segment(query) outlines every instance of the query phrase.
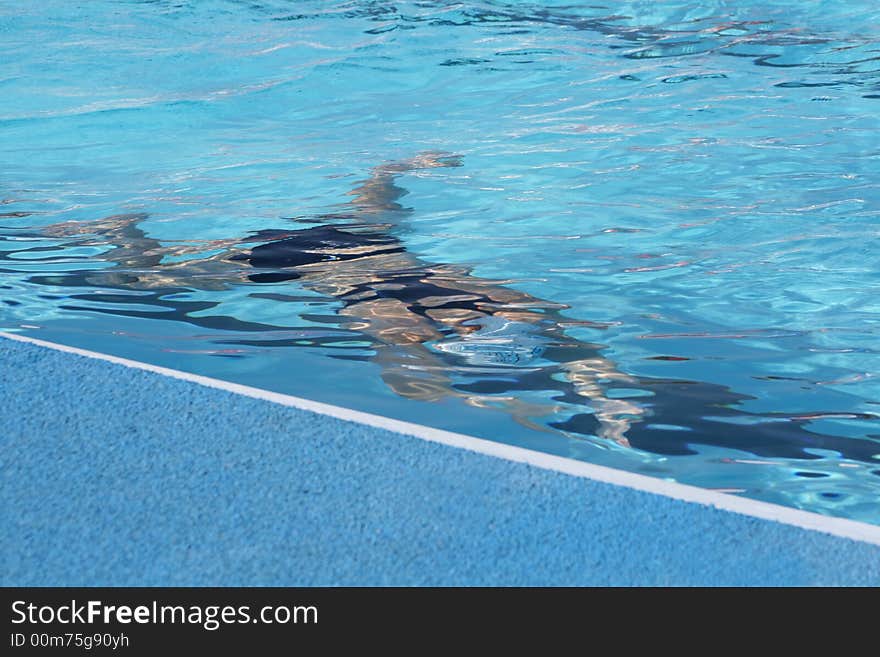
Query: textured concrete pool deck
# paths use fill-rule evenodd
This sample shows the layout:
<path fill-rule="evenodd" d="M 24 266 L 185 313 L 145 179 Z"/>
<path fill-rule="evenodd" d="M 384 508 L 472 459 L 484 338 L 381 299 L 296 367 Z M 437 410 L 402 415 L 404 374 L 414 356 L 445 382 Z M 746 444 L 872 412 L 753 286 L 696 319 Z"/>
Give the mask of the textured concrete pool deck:
<path fill-rule="evenodd" d="M 880 585 L 880 549 L 871 526 L 860 541 L 487 455 L 131 367 L 0 337 L 0 434 L 2 585 Z"/>

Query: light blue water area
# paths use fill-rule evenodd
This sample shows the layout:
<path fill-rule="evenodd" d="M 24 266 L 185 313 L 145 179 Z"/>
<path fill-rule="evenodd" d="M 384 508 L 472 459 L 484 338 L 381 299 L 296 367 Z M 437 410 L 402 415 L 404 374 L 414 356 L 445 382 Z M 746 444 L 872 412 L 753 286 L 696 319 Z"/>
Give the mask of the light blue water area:
<path fill-rule="evenodd" d="M 880 198 L 880 9 L 875 1 L 736 0 L 600 3 L 309 1 L 0 2 L 0 328 L 824 513 L 880 523 L 880 350 L 880 255 L 875 247 Z"/>

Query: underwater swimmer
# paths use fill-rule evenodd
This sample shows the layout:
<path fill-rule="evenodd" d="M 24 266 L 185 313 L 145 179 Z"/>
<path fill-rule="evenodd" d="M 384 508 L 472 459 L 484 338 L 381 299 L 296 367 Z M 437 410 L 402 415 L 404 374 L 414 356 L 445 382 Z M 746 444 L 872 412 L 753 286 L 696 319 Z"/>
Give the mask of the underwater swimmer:
<path fill-rule="evenodd" d="M 343 304 L 337 314 L 350 320 L 346 327 L 370 337 L 383 380 L 400 396 L 432 402 L 453 395 L 476 405 L 498 405 L 498 398 L 458 391 L 449 376 L 450 362 L 461 371 L 486 377 L 502 371 L 550 363 L 599 420 L 597 435 L 625 446 L 630 420 L 642 416 L 642 409 L 631 402 L 606 398 L 602 391 L 605 382 L 631 380 L 600 355 L 597 346 L 568 339 L 564 330 L 579 323 L 559 314 L 564 306 L 537 298 L 492 280 L 473 276 L 465 266 L 429 263 L 410 253 L 394 231 L 411 212 L 398 202 L 408 192 L 396 184 L 400 175 L 419 170 L 461 166 L 461 156 L 439 152 L 424 152 L 411 159 L 380 164 L 348 194 L 352 199 L 333 213 L 307 219 L 318 224 L 306 228 L 262 230 L 248 237 L 168 244 L 148 236 L 140 227 L 146 214 L 124 214 L 86 222 L 65 222 L 46 227 L 40 233 L 53 237 L 82 236 L 82 244 L 111 247 L 102 258 L 116 263 L 113 268 L 85 273 L 86 284 L 140 290 L 179 288 L 218 290 L 233 285 L 289 281 Z M 552 414 L 554 409 L 544 404 L 529 404 L 507 395 L 501 404 L 523 424 L 546 431 L 529 417 Z"/>

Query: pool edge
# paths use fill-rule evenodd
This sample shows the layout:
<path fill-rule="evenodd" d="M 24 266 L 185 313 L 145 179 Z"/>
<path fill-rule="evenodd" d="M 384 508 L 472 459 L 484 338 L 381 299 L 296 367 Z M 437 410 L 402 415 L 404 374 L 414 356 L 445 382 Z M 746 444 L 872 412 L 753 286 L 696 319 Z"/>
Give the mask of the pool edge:
<path fill-rule="evenodd" d="M 387 430 L 426 441 L 454 447 L 504 460 L 527 464 L 541 469 L 599 482 L 786 525 L 880 546 L 880 526 L 834 517 L 723 493 L 546 453 L 364 412 L 173 369 L 13 333 L 0 331 L 1 338 L 77 355 L 154 373 L 204 386 L 364 425 Z"/>

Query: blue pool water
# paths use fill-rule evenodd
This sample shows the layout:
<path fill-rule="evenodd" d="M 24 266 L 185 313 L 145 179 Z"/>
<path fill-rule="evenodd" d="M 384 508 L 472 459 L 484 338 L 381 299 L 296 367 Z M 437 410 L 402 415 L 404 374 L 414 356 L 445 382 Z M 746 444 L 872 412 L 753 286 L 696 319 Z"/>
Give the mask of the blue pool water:
<path fill-rule="evenodd" d="M 874 1 L 721 0 L 579 4 L 543 2 L 105 1 L 0 2 L 0 329 L 25 334 L 809 510 L 879 523 L 880 461 L 880 257 L 875 247 L 880 201 L 880 10 Z"/>

